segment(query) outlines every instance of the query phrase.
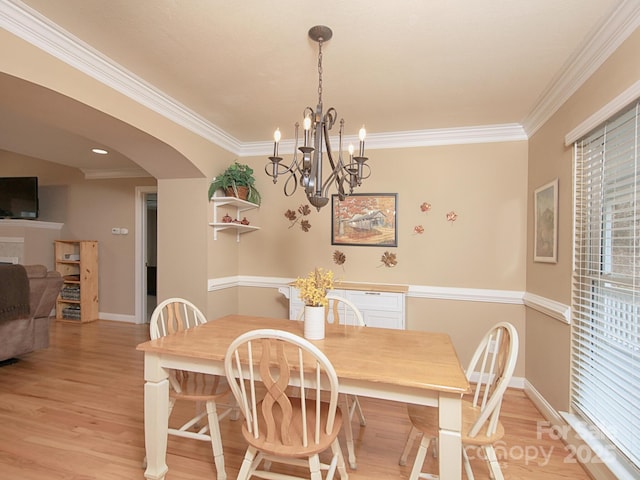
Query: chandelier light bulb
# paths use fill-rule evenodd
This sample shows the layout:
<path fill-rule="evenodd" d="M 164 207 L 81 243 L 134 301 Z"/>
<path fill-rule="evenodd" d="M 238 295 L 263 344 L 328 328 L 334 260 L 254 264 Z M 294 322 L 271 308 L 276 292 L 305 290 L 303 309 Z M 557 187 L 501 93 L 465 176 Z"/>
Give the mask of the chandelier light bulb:
<path fill-rule="evenodd" d="M 280 141 L 281 137 L 281 133 L 279 129 L 280 128 L 277 128 L 274 133 L 274 155 L 272 156 L 277 157 L 278 155 L 278 145 Z"/>
<path fill-rule="evenodd" d="M 364 157 L 364 142 L 366 135 L 366 131 L 364 127 L 364 126 L 360 129 L 359 133 L 360 145 L 359 151 L 359 155 L 360 157 Z"/>
<path fill-rule="evenodd" d="M 354 156 L 353 155 L 355 149 L 353 144 L 349 144 L 348 149 L 349 154 L 350 158 Z"/>
<path fill-rule="evenodd" d="M 311 134 L 311 119 L 309 115 L 306 115 L 303 122 L 304 136 L 304 147 L 308 147 L 310 142 Z"/>

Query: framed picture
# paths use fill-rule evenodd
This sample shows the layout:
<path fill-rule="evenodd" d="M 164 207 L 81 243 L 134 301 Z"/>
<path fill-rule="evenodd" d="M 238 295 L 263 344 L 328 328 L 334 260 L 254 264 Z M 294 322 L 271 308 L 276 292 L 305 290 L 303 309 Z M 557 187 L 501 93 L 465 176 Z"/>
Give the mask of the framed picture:
<path fill-rule="evenodd" d="M 397 247 L 397 194 L 351 194 L 340 202 L 338 194 L 332 194 L 332 245 L 380 246 L 391 247 Z"/>
<path fill-rule="evenodd" d="M 558 178 L 536 189 L 534 195 L 534 220 L 535 224 L 534 233 L 534 261 L 539 262 L 557 263 L 558 202 Z"/>

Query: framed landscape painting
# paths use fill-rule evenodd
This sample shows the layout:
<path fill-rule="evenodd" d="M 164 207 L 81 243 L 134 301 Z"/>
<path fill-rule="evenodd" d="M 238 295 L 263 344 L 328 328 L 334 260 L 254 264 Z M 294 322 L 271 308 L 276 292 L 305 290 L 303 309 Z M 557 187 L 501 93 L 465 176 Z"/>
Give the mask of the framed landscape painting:
<path fill-rule="evenodd" d="M 557 240 L 558 218 L 558 178 L 536 189 L 534 195 L 534 220 L 535 224 L 534 233 L 534 261 L 538 262 L 557 263 Z"/>
<path fill-rule="evenodd" d="M 391 247 L 397 247 L 397 194 L 351 194 L 341 201 L 335 193 L 332 197 L 332 245 L 380 246 Z"/>

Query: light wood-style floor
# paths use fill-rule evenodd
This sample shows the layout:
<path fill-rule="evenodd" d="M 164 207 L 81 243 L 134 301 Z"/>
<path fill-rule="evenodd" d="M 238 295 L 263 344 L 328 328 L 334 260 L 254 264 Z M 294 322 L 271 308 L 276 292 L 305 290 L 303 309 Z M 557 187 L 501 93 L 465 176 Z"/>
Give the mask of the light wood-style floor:
<path fill-rule="evenodd" d="M 25 355 L 15 364 L 0 367 L 0 479 L 7 480 L 103 480 L 144 479 L 141 464 L 144 454 L 143 413 L 143 355 L 134 349 L 137 344 L 148 339 L 148 326 L 98 321 L 83 325 L 52 323 L 52 345 L 47 349 Z M 508 391 L 503 408 L 503 420 L 507 434 L 498 450 L 505 479 L 589 479 L 588 475 L 576 463 L 560 441 L 551 439 L 544 431 L 544 419 L 521 390 Z M 397 464 L 409 427 L 403 404 L 361 398 L 368 426 L 361 428 L 354 422 L 359 469 L 350 472 L 350 478 L 356 480 L 399 479 L 408 478 L 413 454 L 405 468 Z M 215 473 L 210 445 L 204 442 L 170 437 L 167 460 L 169 468 L 167 480 L 215 479 Z M 246 447 L 239 432 L 239 423 L 226 419 L 221 423 L 228 477 L 234 479 Z M 487 470 L 480 459 L 472 463 L 477 478 L 487 478 Z M 191 413 L 176 406 L 176 415 Z M 430 470 L 435 469 L 435 463 L 429 455 Z"/>

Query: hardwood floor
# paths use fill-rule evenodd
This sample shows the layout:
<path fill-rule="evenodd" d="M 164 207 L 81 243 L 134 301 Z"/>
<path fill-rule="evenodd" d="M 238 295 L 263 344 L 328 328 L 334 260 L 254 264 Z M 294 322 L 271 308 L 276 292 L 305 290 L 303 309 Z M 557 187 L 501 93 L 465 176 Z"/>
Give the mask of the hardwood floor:
<path fill-rule="evenodd" d="M 148 326 L 98 321 L 82 325 L 52 323 L 51 347 L 21 357 L 17 363 L 0 367 L 0 480 L 25 480 L 94 479 L 105 480 L 143 479 L 142 460 L 144 456 L 143 411 L 143 355 L 134 349 L 137 344 L 148 339 Z M 504 475 L 506 479 L 586 479 L 590 478 L 574 460 L 560 441 L 551 439 L 544 429 L 544 420 L 528 398 L 519 390 L 509 390 L 504 403 L 502 419 L 507 433 L 498 451 Z M 408 478 L 415 451 L 409 457 L 409 465 L 401 467 L 398 462 L 409 428 L 404 405 L 360 397 L 368 425 L 362 428 L 353 422 L 359 469 L 350 472 L 351 480 Z M 167 458 L 169 469 L 167 480 L 215 479 L 215 472 L 210 445 L 204 442 L 170 437 Z M 228 478 L 234 478 L 245 450 L 237 422 L 226 419 L 221 424 Z M 487 478 L 487 470 L 480 458 L 471 462 L 477 478 Z M 178 405 L 174 414 L 182 417 L 191 412 Z M 437 465 L 429 454 L 426 467 L 433 471 Z"/>

